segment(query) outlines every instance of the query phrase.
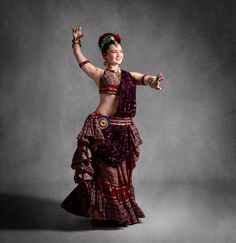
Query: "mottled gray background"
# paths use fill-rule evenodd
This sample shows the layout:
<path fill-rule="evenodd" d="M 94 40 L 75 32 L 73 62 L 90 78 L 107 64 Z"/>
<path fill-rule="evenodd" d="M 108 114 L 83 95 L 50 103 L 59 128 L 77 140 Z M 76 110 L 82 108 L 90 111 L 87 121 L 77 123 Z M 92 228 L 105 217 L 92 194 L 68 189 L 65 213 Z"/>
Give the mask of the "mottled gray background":
<path fill-rule="evenodd" d="M 1 49 L 0 70 L 0 143 L 1 147 L 0 196 L 1 207 L 0 238 L 1 242 L 120 242 L 147 242 L 232 243 L 236 241 L 236 191 L 235 186 L 236 164 L 236 124 L 235 120 L 236 108 L 235 60 L 236 38 L 235 30 L 236 1 L 230 0 L 205 1 L 201 0 L 109 1 L 75 0 L 13 1 L 1 0 L 0 4 Z M 75 186 L 73 179 L 73 172 L 70 166 L 73 153 L 76 147 L 76 138 L 88 113 L 94 111 L 100 100 L 96 85 L 79 68 L 71 50 L 71 27 L 82 26 L 85 34 L 82 43 L 84 55 L 98 66 L 103 68 L 103 61 L 97 45 L 98 37 L 105 32 L 113 32 L 121 34 L 125 57 L 122 68 L 126 70 L 152 74 L 162 72 L 165 76 L 160 93 L 148 87 L 137 87 L 137 110 L 135 122 L 145 143 L 141 147 L 141 155 L 134 173 L 134 182 L 137 202 L 143 209 L 147 216 L 141 224 L 118 230 L 92 230 L 87 220 L 69 214 L 61 209 L 59 204 Z"/>

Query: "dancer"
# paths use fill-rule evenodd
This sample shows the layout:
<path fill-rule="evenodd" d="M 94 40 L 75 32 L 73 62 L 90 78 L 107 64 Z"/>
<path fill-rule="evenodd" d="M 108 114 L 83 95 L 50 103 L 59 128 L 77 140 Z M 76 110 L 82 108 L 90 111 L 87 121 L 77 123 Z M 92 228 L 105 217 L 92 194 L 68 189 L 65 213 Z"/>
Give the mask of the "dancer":
<path fill-rule="evenodd" d="M 108 33 L 103 34 L 98 40 L 98 44 L 104 59 L 105 68 L 103 69 L 94 66 L 84 55 L 81 50 L 81 39 L 84 35 L 82 31 L 82 27 L 72 29 L 72 46 L 74 55 L 80 67 L 89 77 L 95 81 L 100 95 L 100 102 L 95 111 L 89 114 L 86 118 L 82 129 L 77 137 L 77 148 L 73 156 L 71 166 L 75 171 L 74 176 L 74 180 L 77 185 L 73 191 L 65 198 L 61 204 L 62 207 L 69 212 L 80 216 L 89 217 L 93 226 L 107 225 L 118 226 L 126 226 L 140 222 L 139 218 L 144 218 L 145 214 L 136 202 L 134 189 L 132 181 L 132 173 L 140 154 L 139 146 L 143 143 L 138 130 L 132 118 L 136 115 L 136 85 L 149 85 L 152 89 L 161 90 L 160 83 L 165 77 L 160 73 L 156 76 L 134 72 L 128 72 L 120 68 L 124 55 L 121 44 L 121 39 L 118 34 Z"/>

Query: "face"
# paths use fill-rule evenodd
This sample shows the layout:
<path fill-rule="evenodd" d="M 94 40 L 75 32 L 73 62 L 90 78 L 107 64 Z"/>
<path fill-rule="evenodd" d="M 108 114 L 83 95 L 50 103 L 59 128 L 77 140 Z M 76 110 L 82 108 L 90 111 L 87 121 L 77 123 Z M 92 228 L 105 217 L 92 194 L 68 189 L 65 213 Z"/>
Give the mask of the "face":
<path fill-rule="evenodd" d="M 123 50 L 120 44 L 114 45 L 115 44 L 111 44 L 109 47 L 109 48 L 103 55 L 104 58 L 109 64 L 116 65 L 118 64 L 119 65 L 122 63 L 123 59 Z"/>

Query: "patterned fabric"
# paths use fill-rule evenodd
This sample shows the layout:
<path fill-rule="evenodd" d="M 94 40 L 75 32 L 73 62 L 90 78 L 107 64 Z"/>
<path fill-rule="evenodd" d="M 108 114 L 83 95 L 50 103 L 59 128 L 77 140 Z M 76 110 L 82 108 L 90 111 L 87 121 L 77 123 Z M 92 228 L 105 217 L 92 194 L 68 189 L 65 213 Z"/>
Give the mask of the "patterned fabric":
<path fill-rule="evenodd" d="M 143 143 L 137 128 L 133 122 L 127 125 L 110 124 L 105 128 L 101 128 L 99 124 L 99 115 L 96 111 L 87 116 L 82 129 L 77 138 L 77 148 L 73 156 L 71 167 L 75 170 L 74 181 L 78 184 L 74 190 L 65 198 L 61 205 L 64 209 L 74 214 L 86 217 L 97 218 L 104 220 L 115 220 L 122 225 L 129 225 L 139 222 L 139 218 L 145 217 L 144 213 L 135 201 L 134 189 L 132 183 L 132 173 L 140 154 L 139 146 Z M 118 120 L 122 118 L 135 116 L 136 106 L 136 87 L 133 82 L 131 75 L 127 72 L 122 70 L 121 75 L 121 82 L 117 113 L 111 117 Z M 132 99 L 126 96 L 127 94 L 131 95 Z"/>
<path fill-rule="evenodd" d="M 102 94 L 113 94 L 117 95 L 119 92 L 120 81 L 119 80 L 114 73 L 109 70 L 105 70 L 104 73 L 101 78 L 99 84 L 99 93 Z"/>
<path fill-rule="evenodd" d="M 128 71 L 121 70 L 121 77 L 120 92 L 119 97 L 117 110 L 114 116 L 123 117 L 134 117 L 136 113 L 136 87 L 135 80 Z"/>

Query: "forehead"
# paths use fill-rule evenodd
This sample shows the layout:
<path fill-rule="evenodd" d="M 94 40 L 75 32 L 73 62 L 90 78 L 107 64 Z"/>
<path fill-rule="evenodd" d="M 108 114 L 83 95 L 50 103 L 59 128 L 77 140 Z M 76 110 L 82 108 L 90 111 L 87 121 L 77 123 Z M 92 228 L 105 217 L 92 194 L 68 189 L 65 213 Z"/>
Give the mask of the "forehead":
<path fill-rule="evenodd" d="M 119 43 L 115 45 L 113 44 L 110 45 L 108 50 L 122 50 L 122 48 L 120 44 Z"/>

